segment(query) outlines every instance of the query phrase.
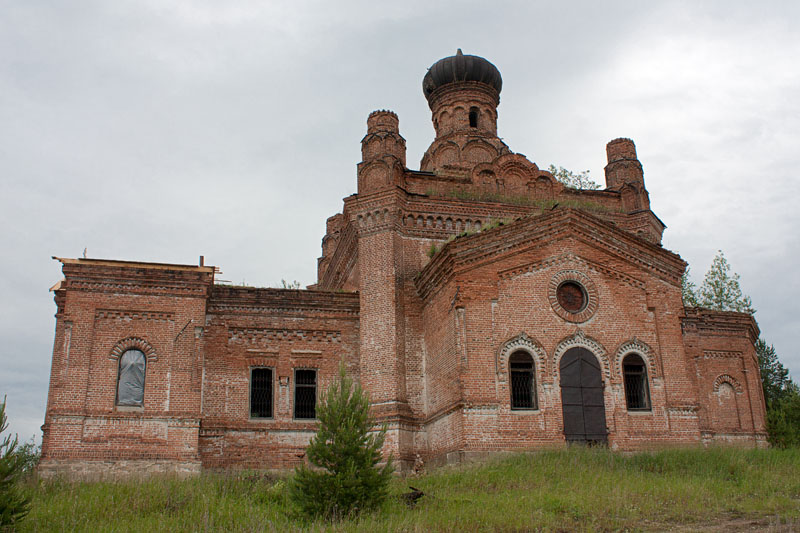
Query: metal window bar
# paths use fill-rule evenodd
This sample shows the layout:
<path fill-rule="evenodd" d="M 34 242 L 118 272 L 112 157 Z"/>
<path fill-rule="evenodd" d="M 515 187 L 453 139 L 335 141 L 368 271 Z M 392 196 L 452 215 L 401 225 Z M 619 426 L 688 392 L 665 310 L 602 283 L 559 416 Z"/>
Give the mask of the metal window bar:
<path fill-rule="evenodd" d="M 295 370 L 295 390 L 294 417 L 300 419 L 312 419 L 316 418 L 316 370 Z"/>
<path fill-rule="evenodd" d="M 537 405 L 535 391 L 535 384 L 533 363 L 529 355 L 522 353 L 514 353 L 509 360 L 509 365 L 511 377 L 511 409 L 536 409 Z"/>
<path fill-rule="evenodd" d="M 646 370 L 644 364 L 637 363 L 623 364 L 624 381 L 627 407 L 630 410 L 650 410 L 649 399 L 649 392 L 647 382 Z"/>
<path fill-rule="evenodd" d="M 511 376 L 512 402 L 511 409 L 534 409 L 533 380 L 533 375 L 531 370 L 526 371 L 512 371 Z"/>
<path fill-rule="evenodd" d="M 273 373 L 271 368 L 252 368 L 251 373 L 250 396 L 250 416 L 253 418 L 273 418 Z"/>

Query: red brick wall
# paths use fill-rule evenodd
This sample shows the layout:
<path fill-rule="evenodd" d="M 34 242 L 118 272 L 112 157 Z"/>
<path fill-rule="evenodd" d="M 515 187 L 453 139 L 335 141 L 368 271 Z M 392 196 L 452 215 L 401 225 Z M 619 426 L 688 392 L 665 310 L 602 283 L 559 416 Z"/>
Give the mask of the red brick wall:
<path fill-rule="evenodd" d="M 200 417 L 200 376 L 202 370 L 197 355 L 197 332 L 204 322 L 206 297 L 213 278 L 213 268 L 149 265 L 94 260 L 62 260 L 65 279 L 56 293 L 58 308 L 52 370 L 45 423 L 43 427 L 42 471 L 57 470 L 64 461 L 89 463 L 99 461 L 173 461 L 178 469 L 194 470 L 199 464 L 197 439 Z M 141 408 L 116 406 L 116 392 L 119 357 L 127 348 L 140 348 L 146 355 L 144 402 Z"/>
<path fill-rule="evenodd" d="M 720 312 L 688 307 L 682 320 L 683 336 L 687 349 L 687 354 L 693 366 L 699 405 L 700 423 L 704 441 L 721 442 L 748 442 L 763 446 L 766 441 L 765 406 L 757 358 L 753 344 L 759 334 L 752 316 L 742 313 Z"/>
<path fill-rule="evenodd" d="M 405 169 L 405 145 L 396 115 L 382 110 L 370 115 L 358 171 L 358 193 L 345 198 L 342 212 L 328 219 L 315 285 L 307 291 L 214 286 L 212 267 L 63 259 L 65 280 L 55 294 L 58 308 L 52 370 L 43 440 L 43 472 L 65 471 L 75 475 L 143 471 L 195 472 L 204 468 L 284 468 L 298 463 L 317 422 L 293 418 L 295 369 L 316 369 L 318 395 L 335 376 L 341 360 L 371 396 L 373 416 L 389 428 L 384 449 L 407 467 L 420 457 L 435 464 L 503 450 L 564 445 L 559 359 L 573 345 L 593 352 L 602 368 L 605 412 L 609 445 L 621 449 L 720 442 L 761 445 L 765 442 L 765 410 L 753 345 L 758 330 L 751 316 L 683 308 L 679 284 L 686 263 L 659 245 L 664 226 L 652 211 L 633 141 L 620 138 L 608 144 L 607 190 L 583 191 L 567 188 L 521 154 L 514 154 L 496 134 L 497 91 L 474 81 L 437 88 L 429 100 L 437 133 L 417 172 Z M 120 408 L 114 405 L 119 356 L 130 345 L 148 354 L 143 409 Z M 537 410 L 511 411 L 507 358 L 517 348 L 528 351 L 535 360 Z M 645 360 L 651 410 L 628 411 L 621 358 L 635 352 Z M 268 420 L 249 417 L 250 372 L 255 366 L 273 369 L 274 416 Z M 558 306 L 554 289 L 563 279 L 577 279 L 588 289 L 590 306 L 575 315 Z M 469 126 L 469 108 L 479 108 L 478 127 Z"/>
<path fill-rule="evenodd" d="M 338 375 L 340 361 L 344 362 L 348 373 L 358 381 L 360 373 L 358 357 L 358 294 L 299 290 L 259 289 L 240 287 L 216 287 L 210 300 L 206 331 L 203 340 L 204 371 L 203 388 L 203 418 L 200 433 L 200 450 L 203 466 L 207 468 L 287 468 L 300 462 L 305 448 L 317 425 L 316 420 L 294 419 L 295 369 L 313 369 L 317 371 L 317 391 L 318 397 Z M 250 418 L 250 368 L 267 367 L 273 369 L 273 417 L 269 419 Z"/>

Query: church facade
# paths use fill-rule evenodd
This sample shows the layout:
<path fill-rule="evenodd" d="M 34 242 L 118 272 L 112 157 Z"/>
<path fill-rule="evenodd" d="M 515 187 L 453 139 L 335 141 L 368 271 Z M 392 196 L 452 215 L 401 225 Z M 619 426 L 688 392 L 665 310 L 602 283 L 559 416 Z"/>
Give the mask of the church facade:
<path fill-rule="evenodd" d="M 509 147 L 497 136 L 497 110 L 502 84 L 500 73 L 489 61 L 459 52 L 432 65 L 422 81 L 436 133 L 417 170 L 409 170 L 397 115 L 387 110 L 370 113 L 357 172 L 357 193 L 345 198 L 341 212 L 327 219 L 316 283 L 304 290 L 231 286 L 215 283 L 215 267 L 60 257 L 64 278 L 53 289 L 58 310 L 40 473 L 91 476 L 151 472 L 191 473 L 218 468 L 288 468 L 299 462 L 316 426 L 316 402 L 343 364 L 369 394 L 373 416 L 388 427 L 385 448 L 404 468 L 462 460 L 495 452 L 588 443 L 624 450 L 723 443 L 766 446 L 765 408 L 754 344 L 759 332 L 752 315 L 684 307 L 680 280 L 687 263 L 660 245 L 665 226 L 650 208 L 643 172 L 633 141 L 622 138 L 608 142 L 605 190 L 573 190 Z"/>

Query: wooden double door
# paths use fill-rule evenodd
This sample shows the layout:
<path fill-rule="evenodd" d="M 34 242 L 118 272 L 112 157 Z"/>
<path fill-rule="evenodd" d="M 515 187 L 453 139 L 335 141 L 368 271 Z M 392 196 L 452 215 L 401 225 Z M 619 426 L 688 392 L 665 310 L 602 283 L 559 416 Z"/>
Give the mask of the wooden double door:
<path fill-rule="evenodd" d="M 565 437 L 568 443 L 606 444 L 608 435 L 605 414 L 602 373 L 597 359 L 588 349 L 576 347 L 568 350 L 562 357 L 560 363 L 560 383 Z"/>

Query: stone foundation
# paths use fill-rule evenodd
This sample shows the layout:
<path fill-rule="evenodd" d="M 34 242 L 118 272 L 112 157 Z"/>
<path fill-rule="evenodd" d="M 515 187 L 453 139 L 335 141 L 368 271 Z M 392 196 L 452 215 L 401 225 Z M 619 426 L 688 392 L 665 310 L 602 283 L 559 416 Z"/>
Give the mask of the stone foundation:
<path fill-rule="evenodd" d="M 201 463 L 197 461 L 141 460 L 108 460 L 100 461 L 68 459 L 64 460 L 43 459 L 37 467 L 37 474 L 44 479 L 50 479 L 62 477 L 72 480 L 85 480 L 89 481 L 112 480 L 147 477 L 153 475 L 169 475 L 184 478 L 199 475 L 202 470 Z"/>

